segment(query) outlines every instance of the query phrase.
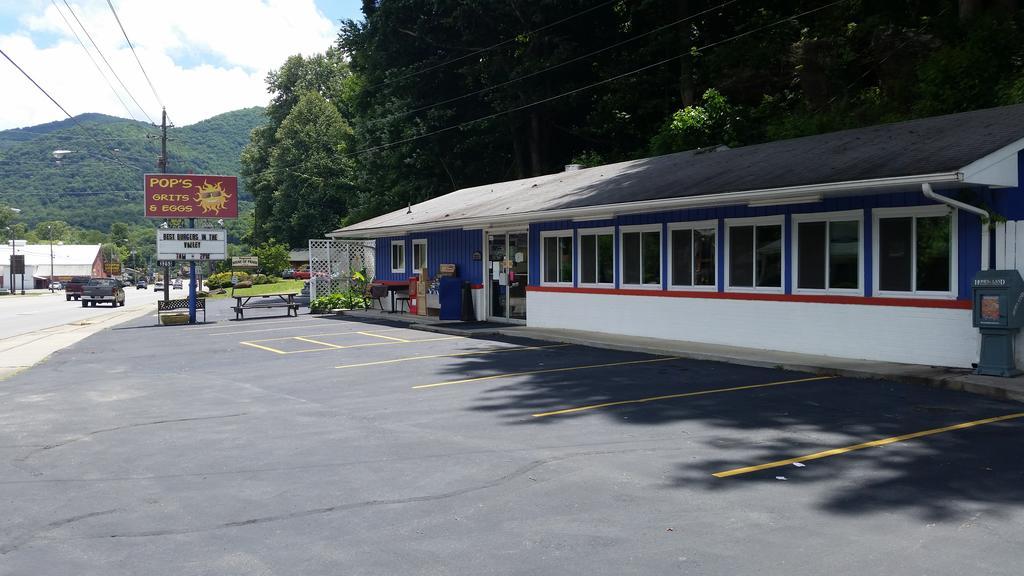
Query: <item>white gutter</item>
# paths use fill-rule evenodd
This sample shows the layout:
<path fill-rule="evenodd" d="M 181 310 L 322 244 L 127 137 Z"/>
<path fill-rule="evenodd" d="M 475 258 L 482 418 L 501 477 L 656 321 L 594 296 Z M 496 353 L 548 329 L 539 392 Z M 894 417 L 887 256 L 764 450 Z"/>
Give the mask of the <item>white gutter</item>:
<path fill-rule="evenodd" d="M 951 182 L 963 182 L 963 173 L 953 172 L 862 180 L 723 193 L 708 195 L 606 204 L 585 207 L 536 211 L 511 214 L 480 216 L 406 224 L 398 223 L 376 227 L 352 230 L 342 229 L 326 234 L 331 238 L 370 238 L 406 234 L 412 232 L 456 228 L 486 228 L 496 226 L 563 219 L 580 220 L 619 215 L 656 212 L 692 208 L 738 205 L 765 200 L 802 195 L 819 194 L 825 196 L 848 192 L 919 185 L 926 183 Z"/>
<path fill-rule="evenodd" d="M 924 196 L 930 199 L 979 216 L 982 220 L 981 263 L 981 270 L 989 270 L 989 229 L 987 223 L 991 221 L 991 216 L 989 212 L 983 209 L 935 193 L 929 183 L 922 183 L 921 186 Z"/>

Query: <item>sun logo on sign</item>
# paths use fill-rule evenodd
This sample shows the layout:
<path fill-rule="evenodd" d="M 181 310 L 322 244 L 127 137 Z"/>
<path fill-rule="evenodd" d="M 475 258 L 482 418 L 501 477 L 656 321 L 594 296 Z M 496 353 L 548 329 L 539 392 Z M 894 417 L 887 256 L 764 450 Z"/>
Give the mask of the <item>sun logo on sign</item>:
<path fill-rule="evenodd" d="M 222 187 L 223 182 L 217 182 L 216 185 L 211 185 L 204 179 L 204 185 L 194 187 L 198 189 L 193 201 L 198 202 L 203 210 L 203 215 L 211 211 L 218 215 L 221 210 L 226 209 L 227 201 L 232 197 Z"/>

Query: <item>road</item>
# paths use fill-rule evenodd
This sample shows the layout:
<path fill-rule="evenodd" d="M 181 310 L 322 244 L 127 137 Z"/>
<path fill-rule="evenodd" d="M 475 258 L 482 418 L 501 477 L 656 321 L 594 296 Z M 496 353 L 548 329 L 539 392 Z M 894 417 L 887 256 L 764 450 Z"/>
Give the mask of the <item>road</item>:
<path fill-rule="evenodd" d="M 78 301 L 67 302 L 63 291 L 22 296 L 0 296 L 0 340 L 66 324 L 79 322 L 83 320 L 96 319 L 113 313 L 115 309 L 105 306 L 83 308 Z M 126 295 L 125 308 L 133 308 L 144 305 L 151 306 L 163 295 L 152 290 L 138 290 L 130 287 L 125 290 Z M 171 290 L 171 296 L 176 298 L 187 296 L 187 290 Z"/>
<path fill-rule="evenodd" d="M 234 322 L 229 300 L 212 301 L 204 326 L 157 327 L 149 315 L 100 331 L 1 383 L 0 402 L 0 574 L 102 576 L 346 574 L 520 575 L 525 574 L 669 574 L 791 576 L 902 574 L 1016 576 L 1024 534 L 1024 460 L 1019 455 L 1024 416 L 1021 405 L 884 380 L 861 380 L 504 337 L 470 338 L 411 330 L 390 314 L 374 321 L 260 310 L 259 317 Z"/>

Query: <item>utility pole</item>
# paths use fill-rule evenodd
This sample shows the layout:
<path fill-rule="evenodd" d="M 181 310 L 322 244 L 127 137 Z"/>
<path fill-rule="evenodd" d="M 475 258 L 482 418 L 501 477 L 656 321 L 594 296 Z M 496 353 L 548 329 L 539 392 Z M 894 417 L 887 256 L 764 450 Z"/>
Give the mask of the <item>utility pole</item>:
<path fill-rule="evenodd" d="M 52 225 L 48 225 L 49 240 L 50 246 L 50 251 L 51 269 L 50 273 L 49 286 L 51 294 L 54 292 L 53 284 L 54 284 L 53 278 L 54 276 L 54 263 L 53 244 L 52 229 Z"/>
<path fill-rule="evenodd" d="M 167 127 L 168 129 L 166 108 L 162 108 L 161 138 L 161 154 L 158 163 L 161 173 L 167 173 Z M 170 286 L 170 266 L 164 266 L 164 291 L 163 298 L 166 303 L 169 300 Z"/>

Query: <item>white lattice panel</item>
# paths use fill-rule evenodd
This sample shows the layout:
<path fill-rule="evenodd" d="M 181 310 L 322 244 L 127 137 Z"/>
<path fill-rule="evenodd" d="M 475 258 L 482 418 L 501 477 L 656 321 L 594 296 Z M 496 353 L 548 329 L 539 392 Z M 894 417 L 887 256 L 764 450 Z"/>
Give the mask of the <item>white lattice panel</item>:
<path fill-rule="evenodd" d="M 310 260 L 310 298 L 344 292 L 349 288 L 353 272 L 365 271 L 366 278 L 373 278 L 375 271 L 375 247 L 372 241 L 325 240 L 309 240 Z"/>

